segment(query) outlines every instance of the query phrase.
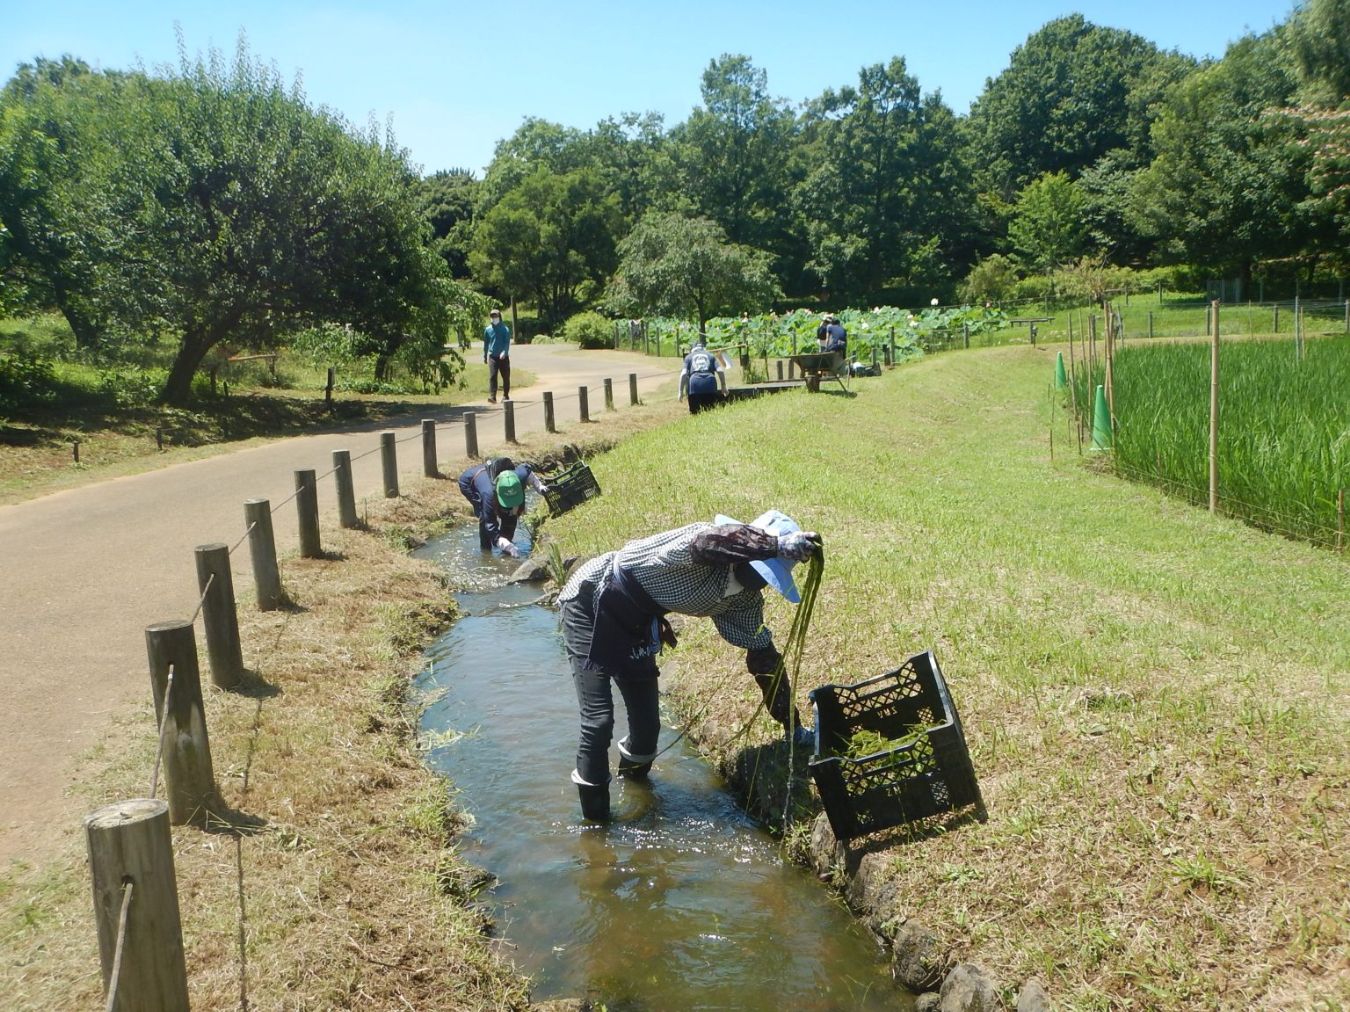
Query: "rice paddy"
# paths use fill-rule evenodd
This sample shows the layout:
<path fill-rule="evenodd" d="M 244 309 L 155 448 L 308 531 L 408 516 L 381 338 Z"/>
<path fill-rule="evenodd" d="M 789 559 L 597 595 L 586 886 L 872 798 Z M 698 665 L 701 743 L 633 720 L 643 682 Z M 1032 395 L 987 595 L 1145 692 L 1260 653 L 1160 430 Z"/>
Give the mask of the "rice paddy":
<path fill-rule="evenodd" d="M 1218 459 L 1220 509 L 1261 527 L 1332 547 L 1338 542 L 1338 498 L 1350 485 L 1350 336 L 1303 341 L 1300 353 L 1292 339 L 1237 341 L 1221 345 Z M 1127 345 L 1116 350 L 1113 365 L 1115 431 L 1114 465 L 1123 476 L 1158 485 L 1190 502 L 1207 503 L 1210 360 L 1209 343 Z M 1081 409 L 1105 375 L 1100 358 L 1092 369 L 1076 370 L 1073 399 Z"/>

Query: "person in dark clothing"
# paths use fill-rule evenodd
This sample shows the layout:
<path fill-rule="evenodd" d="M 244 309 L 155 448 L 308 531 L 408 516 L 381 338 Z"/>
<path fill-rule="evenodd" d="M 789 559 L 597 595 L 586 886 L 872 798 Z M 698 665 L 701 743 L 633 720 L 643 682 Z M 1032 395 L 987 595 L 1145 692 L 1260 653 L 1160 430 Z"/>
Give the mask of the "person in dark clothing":
<path fill-rule="evenodd" d="M 460 491 L 469 502 L 479 520 L 480 546 L 486 552 L 495 547 L 514 557 L 520 554 L 513 542 L 519 517 L 524 511 L 524 488 L 527 483 L 537 492 L 542 493 L 548 488 L 527 464 L 515 465 L 509 457 L 498 457 L 464 470 L 459 479 Z"/>
<path fill-rule="evenodd" d="M 627 709 L 629 734 L 618 742 L 620 776 L 645 778 L 655 758 L 660 727 L 656 658 L 664 644 L 674 646 L 674 635 L 664 617 L 669 612 L 710 617 L 724 640 L 746 650 L 746 665 L 762 693 L 771 716 L 804 745 L 806 738 L 786 675 L 773 682 L 780 658 L 769 630 L 763 625 L 763 590 L 768 585 L 794 604 L 801 600 L 791 574 L 792 565 L 821 551 L 820 535 L 802 531 L 794 520 L 772 509 L 747 525 L 724 516 L 629 542 L 619 550 L 601 555 L 578 568 L 559 595 L 561 624 L 579 705 L 582 731 L 572 781 L 578 788 L 583 815 L 590 820 L 608 819 L 610 770 L 608 749 L 613 735 L 614 709 L 611 682 L 618 687 Z"/>
<path fill-rule="evenodd" d="M 842 353 L 846 352 L 846 329 L 841 325 L 838 317 L 827 313 L 817 331 L 818 350 L 822 352 L 838 351 Z"/>
<path fill-rule="evenodd" d="M 721 402 L 725 396 L 726 384 L 725 375 L 716 356 L 705 347 L 704 339 L 701 335 L 684 359 L 683 367 L 679 379 L 679 397 L 683 398 L 687 392 L 690 414 L 696 413 Z"/>

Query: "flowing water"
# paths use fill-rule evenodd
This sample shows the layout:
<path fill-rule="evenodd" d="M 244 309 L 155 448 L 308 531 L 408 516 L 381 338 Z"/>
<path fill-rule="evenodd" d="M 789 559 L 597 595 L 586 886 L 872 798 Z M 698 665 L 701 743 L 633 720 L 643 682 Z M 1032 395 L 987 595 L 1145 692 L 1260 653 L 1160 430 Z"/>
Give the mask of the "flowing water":
<path fill-rule="evenodd" d="M 464 616 L 428 649 L 418 691 L 435 700 L 422 717 L 432 766 L 448 775 L 458 792 L 456 802 L 476 820 L 459 848 L 466 859 L 499 877 L 492 895 L 498 927 L 518 968 L 534 979 L 533 998 L 588 997 L 612 1012 L 704 1009 L 823 1010 L 911 1009 L 911 999 L 893 985 L 877 944 L 810 873 L 782 861 L 775 840 L 745 816 L 714 772 L 682 741 L 658 759 L 648 784 L 615 780 L 610 788 L 615 821 L 602 827 L 581 821 L 576 790 L 569 780 L 579 734 L 576 700 L 554 610 L 537 605 L 539 587 L 504 584 L 517 561 L 482 554 L 472 523 L 426 546 L 417 554 L 440 561 L 467 590 L 457 595 Z M 616 740 L 625 733 L 622 703 L 616 691 Z M 669 727 L 662 732 L 662 749 L 678 736 Z"/>

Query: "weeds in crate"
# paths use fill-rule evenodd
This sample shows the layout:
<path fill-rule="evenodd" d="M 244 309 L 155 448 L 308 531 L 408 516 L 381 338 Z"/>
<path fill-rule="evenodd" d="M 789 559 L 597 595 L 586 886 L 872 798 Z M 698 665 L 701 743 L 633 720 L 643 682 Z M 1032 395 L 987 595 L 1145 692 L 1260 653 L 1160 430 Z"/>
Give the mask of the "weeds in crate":
<path fill-rule="evenodd" d="M 891 752 L 914 745 L 926 733 L 926 728 L 919 725 L 911 725 L 903 736 L 896 738 L 887 738 L 878 732 L 866 729 L 860 729 L 853 734 L 848 743 L 845 756 L 854 760 L 867 758 L 880 752 Z"/>

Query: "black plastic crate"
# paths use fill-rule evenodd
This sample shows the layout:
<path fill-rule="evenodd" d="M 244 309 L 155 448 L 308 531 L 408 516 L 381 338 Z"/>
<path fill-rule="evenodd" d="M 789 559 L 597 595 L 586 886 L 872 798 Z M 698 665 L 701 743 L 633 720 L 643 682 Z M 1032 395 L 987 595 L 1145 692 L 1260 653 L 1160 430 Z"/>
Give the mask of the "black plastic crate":
<path fill-rule="evenodd" d="M 563 470 L 553 475 L 542 475 L 547 490 L 543 493 L 551 515 L 557 515 L 568 511 L 581 503 L 601 494 L 601 490 L 588 465 L 583 461 L 578 460 Z"/>
<path fill-rule="evenodd" d="M 816 751 L 808 763 L 836 839 L 844 840 L 974 804 L 981 820 L 987 817 L 957 712 L 933 653 L 925 652 L 909 658 L 899 668 L 854 685 L 824 685 L 809 693 L 815 711 Z M 905 744 L 860 757 L 849 756 L 851 739 L 861 729 L 874 732 L 889 740 L 905 739 Z"/>

